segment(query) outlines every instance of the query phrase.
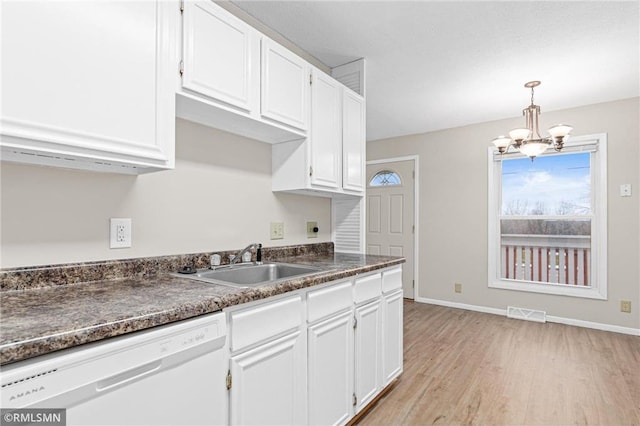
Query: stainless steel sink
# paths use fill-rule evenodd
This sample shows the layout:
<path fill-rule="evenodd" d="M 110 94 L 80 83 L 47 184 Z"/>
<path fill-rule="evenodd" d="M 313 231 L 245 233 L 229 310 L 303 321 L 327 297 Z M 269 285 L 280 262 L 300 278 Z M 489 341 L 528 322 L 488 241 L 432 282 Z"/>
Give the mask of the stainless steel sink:
<path fill-rule="evenodd" d="M 193 274 L 176 274 L 182 277 L 207 282 L 241 288 L 257 287 L 261 285 L 275 283 L 290 278 L 313 274 L 321 271 L 321 268 L 303 265 L 297 265 L 280 263 L 257 264 L 245 265 L 241 264 L 230 267 L 223 267 L 213 270 L 208 269 L 200 270 Z"/>

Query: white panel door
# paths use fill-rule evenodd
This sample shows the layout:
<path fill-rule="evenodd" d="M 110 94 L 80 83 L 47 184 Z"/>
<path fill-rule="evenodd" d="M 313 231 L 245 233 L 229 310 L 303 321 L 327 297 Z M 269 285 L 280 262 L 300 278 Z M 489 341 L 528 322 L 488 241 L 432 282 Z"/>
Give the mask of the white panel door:
<path fill-rule="evenodd" d="M 297 331 L 238 355 L 232 356 L 230 362 L 231 366 L 232 384 L 230 395 L 230 417 L 232 425 L 298 425 L 306 423 L 306 352 L 301 332 Z"/>
<path fill-rule="evenodd" d="M 184 71 L 182 82 L 184 88 L 248 111 L 252 110 L 254 99 L 259 93 L 252 90 L 258 85 L 259 77 L 254 71 L 252 65 L 259 54 L 259 40 L 257 32 L 245 23 L 210 1 L 186 1 L 184 5 L 183 20 L 183 49 Z"/>
<path fill-rule="evenodd" d="M 406 258 L 406 262 L 403 268 L 403 284 L 404 298 L 414 298 L 414 291 L 413 287 L 414 275 L 414 160 L 376 164 L 368 164 L 367 169 L 367 182 L 371 181 L 372 177 L 381 171 L 386 170 L 397 173 L 402 180 L 398 185 L 368 186 L 366 195 L 367 203 L 366 232 L 367 254 L 402 256 Z"/>
<path fill-rule="evenodd" d="M 355 335 L 355 395 L 357 399 L 356 404 L 356 413 L 366 406 L 376 395 L 382 384 L 381 375 L 381 364 L 382 334 L 380 329 L 381 325 L 381 315 L 380 300 L 375 300 L 377 301 L 355 308 L 355 318 L 356 322 Z"/>
<path fill-rule="evenodd" d="M 343 168 L 342 172 L 343 176 L 343 189 L 360 193 L 364 191 L 365 168 L 364 164 L 365 158 L 366 132 L 365 113 L 365 99 L 346 88 L 343 92 Z"/>
<path fill-rule="evenodd" d="M 352 412 L 353 376 L 353 312 L 349 311 L 314 325 L 308 327 L 308 350 L 309 420 L 308 425 L 334 425 L 345 424 L 350 417 Z"/>
<path fill-rule="evenodd" d="M 384 295 L 382 299 L 383 307 L 383 347 L 382 351 L 383 375 L 383 388 L 402 373 L 403 365 L 403 290 L 399 290 L 387 295 Z"/>
<path fill-rule="evenodd" d="M 311 184 L 336 189 L 340 187 L 340 169 L 342 150 L 342 127 L 341 106 L 341 88 L 339 83 L 327 75 L 318 70 L 314 70 L 311 97 L 312 101 L 311 118 L 311 163 L 312 167 Z"/>
<path fill-rule="evenodd" d="M 302 59 L 287 49 L 270 39 L 263 37 L 261 43 L 261 113 L 263 117 L 283 123 L 302 130 L 308 130 L 308 116 L 310 84 L 310 76 L 309 65 Z"/>

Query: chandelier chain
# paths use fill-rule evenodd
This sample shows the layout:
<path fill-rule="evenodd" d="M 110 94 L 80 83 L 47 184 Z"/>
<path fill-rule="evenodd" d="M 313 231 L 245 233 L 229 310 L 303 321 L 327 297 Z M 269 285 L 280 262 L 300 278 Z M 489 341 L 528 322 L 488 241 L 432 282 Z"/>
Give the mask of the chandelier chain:
<path fill-rule="evenodd" d="M 531 105 L 534 105 L 534 87 L 531 87 Z"/>

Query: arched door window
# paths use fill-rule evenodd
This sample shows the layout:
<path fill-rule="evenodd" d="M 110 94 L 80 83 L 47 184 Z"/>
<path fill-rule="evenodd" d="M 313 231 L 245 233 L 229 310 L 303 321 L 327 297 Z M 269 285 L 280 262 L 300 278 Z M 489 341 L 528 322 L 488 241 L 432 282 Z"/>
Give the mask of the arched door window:
<path fill-rule="evenodd" d="M 389 170 L 382 170 L 377 173 L 373 176 L 369 182 L 369 187 L 392 186 L 398 186 L 402 184 L 402 181 L 400 177 L 396 172 Z"/>

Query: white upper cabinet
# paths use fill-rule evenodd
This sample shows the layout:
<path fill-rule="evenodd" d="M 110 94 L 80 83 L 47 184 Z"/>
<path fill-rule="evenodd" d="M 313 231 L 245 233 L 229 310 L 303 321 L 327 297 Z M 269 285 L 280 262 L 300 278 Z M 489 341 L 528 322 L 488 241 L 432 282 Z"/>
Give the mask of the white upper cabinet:
<path fill-rule="evenodd" d="M 357 193 L 364 193 L 365 185 L 365 155 L 366 138 L 365 115 L 365 105 L 364 98 L 349 89 L 343 89 L 342 111 L 343 115 L 342 136 L 342 146 L 343 150 L 342 165 L 342 184 L 345 191 L 353 191 Z"/>
<path fill-rule="evenodd" d="M 329 76 L 317 70 L 314 70 L 312 82 L 311 136 L 310 147 L 311 165 L 310 176 L 311 184 L 336 189 L 340 188 L 340 169 L 342 153 L 342 132 L 341 99 L 342 93 L 341 84 Z"/>
<path fill-rule="evenodd" d="M 254 63 L 259 51 L 259 39 L 255 30 L 244 22 L 209 1 L 188 2 L 183 5 L 183 69 L 182 86 L 186 89 L 239 108 L 248 112 L 255 108 L 257 103 L 255 87 Z"/>
<path fill-rule="evenodd" d="M 185 0 L 182 9 L 182 53 L 181 76 L 177 89 L 177 115 L 182 118 L 268 143 L 277 143 L 301 139 L 307 136 L 308 118 L 308 66 L 303 60 L 274 42 L 211 0 Z"/>
<path fill-rule="evenodd" d="M 309 138 L 301 141 L 295 141 L 274 145 L 272 149 L 272 190 L 277 191 L 286 191 L 328 197 L 346 194 L 360 196 L 364 193 L 365 127 L 365 104 L 363 98 L 320 70 L 313 68 L 312 73 L 311 98 L 311 130 Z"/>
<path fill-rule="evenodd" d="M 308 129 L 308 113 L 310 78 L 310 69 L 308 63 L 287 49 L 270 39 L 263 36 L 261 46 L 261 116 L 282 123 L 304 131 Z"/>
<path fill-rule="evenodd" d="M 66 1 L 14 1 L 1 3 L 2 29 L 2 82 L 1 143 L 3 160 L 132 174 L 174 167 L 175 124 L 174 75 L 176 71 L 176 27 L 174 23 L 175 3 L 160 1 L 130 2 L 112 1 L 90 2 Z"/>

